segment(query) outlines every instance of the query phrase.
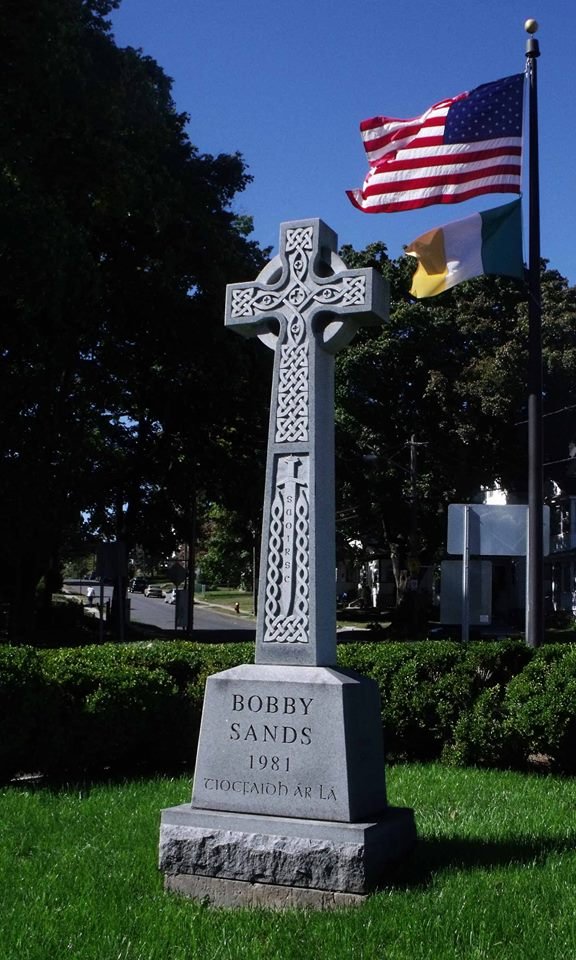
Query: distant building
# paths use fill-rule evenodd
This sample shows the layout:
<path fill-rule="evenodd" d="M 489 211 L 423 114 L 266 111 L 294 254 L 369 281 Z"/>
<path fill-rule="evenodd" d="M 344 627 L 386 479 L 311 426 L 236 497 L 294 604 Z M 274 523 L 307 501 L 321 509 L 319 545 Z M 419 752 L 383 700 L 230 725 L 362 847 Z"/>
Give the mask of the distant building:
<path fill-rule="evenodd" d="M 576 614 L 576 495 L 563 494 L 556 484 L 556 494 L 550 501 L 551 510 L 550 555 L 548 559 L 550 590 L 548 605 L 554 612 L 565 611 Z"/>

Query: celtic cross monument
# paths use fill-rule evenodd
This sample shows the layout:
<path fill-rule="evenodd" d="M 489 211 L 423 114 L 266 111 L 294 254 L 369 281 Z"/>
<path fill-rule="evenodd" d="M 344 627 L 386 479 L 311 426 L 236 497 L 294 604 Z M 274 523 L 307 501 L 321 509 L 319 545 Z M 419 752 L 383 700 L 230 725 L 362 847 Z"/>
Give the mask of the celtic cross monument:
<path fill-rule="evenodd" d="M 207 682 L 191 803 L 162 811 L 160 862 L 167 888 L 220 904 L 254 903 L 323 906 L 358 902 L 383 879 L 390 864 L 405 854 L 416 840 L 412 811 L 387 805 L 379 698 L 376 682 L 336 667 L 333 373 L 335 353 L 348 344 L 362 324 L 380 323 L 387 318 L 387 285 L 373 269 L 347 270 L 336 253 L 337 235 L 319 219 L 282 224 L 279 253 L 254 281 L 227 287 L 226 325 L 246 336 L 257 336 L 275 351 L 263 519 L 255 661 L 211 676 Z"/>
<path fill-rule="evenodd" d="M 257 663 L 335 664 L 336 637 L 333 384 L 334 354 L 351 340 L 362 323 L 381 323 L 387 309 L 387 291 L 381 276 L 372 270 L 347 270 L 335 252 L 336 235 L 321 220 L 282 224 L 279 253 L 255 281 L 227 287 L 226 324 L 246 336 L 257 335 L 275 352 L 268 448 L 256 645 Z"/>

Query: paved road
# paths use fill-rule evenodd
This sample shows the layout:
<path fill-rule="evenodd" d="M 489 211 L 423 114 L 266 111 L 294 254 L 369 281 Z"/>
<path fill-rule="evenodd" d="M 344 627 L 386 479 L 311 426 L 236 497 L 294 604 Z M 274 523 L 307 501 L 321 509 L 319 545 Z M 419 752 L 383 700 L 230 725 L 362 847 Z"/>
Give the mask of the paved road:
<path fill-rule="evenodd" d="M 146 597 L 142 594 L 128 594 L 131 610 L 131 621 L 150 624 L 166 630 L 173 630 L 175 626 L 175 608 L 162 600 Z M 194 605 L 193 618 L 193 629 L 204 630 L 221 630 L 254 629 L 255 621 L 245 616 L 238 616 L 231 611 L 229 614 L 201 603 Z"/>
<path fill-rule="evenodd" d="M 237 615 L 231 610 L 227 612 L 213 606 L 201 602 L 194 605 L 193 622 L 193 636 L 198 633 L 198 640 L 210 642 L 209 634 L 204 634 L 204 631 L 247 631 L 246 637 L 238 636 L 237 640 L 253 640 L 256 623 L 255 618 L 244 615 Z M 145 624 L 173 633 L 175 625 L 175 607 L 159 599 L 148 598 L 141 594 L 127 593 L 130 604 L 130 618 L 132 622 Z M 360 640 L 364 631 L 358 631 L 354 624 L 339 632 L 339 641 L 349 639 Z M 88 583 L 67 581 L 66 585 L 68 590 L 86 596 Z M 104 601 L 112 598 L 112 587 L 105 586 L 104 591 Z M 94 583 L 96 591 L 95 602 L 99 600 L 99 583 Z M 370 639 L 369 633 L 363 638 Z M 227 639 L 224 635 L 223 640 Z"/>
<path fill-rule="evenodd" d="M 132 622 L 148 624 L 163 630 L 175 630 L 175 607 L 159 599 L 149 598 L 139 593 L 128 593 L 127 597 L 130 603 L 130 618 Z M 228 613 L 201 602 L 194 604 L 193 621 L 193 630 L 254 630 L 255 620 L 249 617 L 236 615 L 232 610 Z M 88 586 L 86 582 L 68 582 L 66 587 L 70 590 L 86 596 Z M 113 589 L 108 586 L 104 586 L 104 602 L 111 600 Z M 94 603 L 99 602 L 100 583 L 94 583 L 95 594 Z"/>

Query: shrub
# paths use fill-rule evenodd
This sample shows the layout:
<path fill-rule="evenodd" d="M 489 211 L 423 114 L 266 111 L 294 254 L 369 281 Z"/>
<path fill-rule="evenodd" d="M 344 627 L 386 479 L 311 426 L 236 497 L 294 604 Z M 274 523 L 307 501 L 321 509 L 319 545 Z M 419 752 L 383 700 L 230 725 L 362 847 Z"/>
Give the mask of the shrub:
<path fill-rule="evenodd" d="M 436 642 L 431 644 L 415 644 L 412 657 L 403 664 L 393 676 L 388 699 L 383 704 L 383 716 L 388 748 L 392 754 L 412 759 L 428 760 L 438 756 L 447 737 L 450 733 L 455 717 L 468 703 L 470 696 L 470 684 L 465 675 L 462 651 L 457 644 L 448 642 Z"/>
<path fill-rule="evenodd" d="M 8 647 L 0 646 L 0 779 L 8 779 L 19 772 L 35 770 L 37 762 L 36 746 L 41 728 L 41 724 L 38 707 L 43 701 L 45 691 L 40 659 L 34 649 L 27 647 Z"/>
<path fill-rule="evenodd" d="M 41 749 L 41 767 L 53 773 L 91 770 L 104 767 L 134 771 L 140 769 L 167 769 L 182 763 L 192 764 L 195 754 L 206 676 L 242 662 L 242 655 L 254 652 L 252 644 L 202 646 L 184 641 L 151 641 L 124 645 L 108 644 L 80 648 L 41 651 L 46 687 L 45 706 L 46 730 Z"/>
<path fill-rule="evenodd" d="M 536 761 L 565 772 L 573 772 L 576 768 L 573 745 L 576 735 L 576 650 L 563 645 L 541 647 L 535 654 L 526 648 L 516 653 L 511 647 L 500 660 L 496 684 L 479 693 L 468 710 L 458 720 L 454 728 L 453 742 L 444 747 L 443 759 L 452 763 L 527 769 Z"/>
<path fill-rule="evenodd" d="M 386 749 L 389 757 L 428 760 L 439 757 L 453 741 L 456 724 L 471 710 L 478 697 L 498 684 L 505 685 L 530 660 L 531 652 L 524 644 L 514 641 L 492 642 L 472 642 L 464 646 L 453 640 L 409 643 L 361 644 L 346 646 L 340 650 L 340 663 L 376 679 L 380 690 Z M 463 726 L 459 736 L 464 737 Z M 462 741 L 459 749 L 465 749 Z"/>
<path fill-rule="evenodd" d="M 537 756 L 549 763 L 551 767 L 569 773 L 576 773 L 576 650 L 563 646 L 543 648 L 519 676 L 513 678 L 507 688 L 504 703 L 507 740 L 513 745 L 515 754 L 525 763 Z"/>
<path fill-rule="evenodd" d="M 205 644 L 165 640 L 56 649 L 0 648 L 0 776 L 7 778 L 19 771 L 40 770 L 57 774 L 104 770 L 132 772 L 144 769 L 173 769 L 184 762 L 190 770 L 194 759 L 206 677 L 252 659 L 253 643 Z M 353 670 L 376 681 L 380 691 L 386 751 L 389 758 L 435 759 L 457 764 L 525 767 L 535 753 L 544 756 L 557 770 L 576 771 L 573 743 L 576 739 L 576 648 L 566 644 L 544 647 L 535 652 L 518 643 L 433 641 L 413 643 L 365 642 L 338 647 L 339 668 Z"/>
<path fill-rule="evenodd" d="M 471 765 L 485 767 L 504 766 L 511 761 L 512 755 L 509 745 L 505 741 L 505 734 L 503 722 L 503 705 L 504 689 L 499 682 L 482 691 L 467 711 L 460 716 L 455 724 L 452 741 L 445 744 L 442 753 L 442 758 L 445 762 L 461 766 Z"/>
<path fill-rule="evenodd" d="M 97 685 L 85 698 L 83 706 L 86 721 L 84 726 L 85 740 L 82 753 L 86 767 L 109 766 L 115 768 L 157 767 L 159 760 L 169 765 L 174 759 L 174 727 L 179 705 L 176 688 L 163 671 L 123 666 L 119 666 L 107 676 L 101 676 Z M 179 749 L 177 755 L 182 758 Z"/>
<path fill-rule="evenodd" d="M 189 705 L 168 672 L 154 665 L 131 663 L 129 647 L 107 645 L 43 652 L 42 656 L 47 688 L 47 712 L 49 716 L 49 730 L 43 740 L 43 768 L 51 772 L 82 771 L 105 767 L 131 769 L 168 765 L 174 761 L 174 754 L 180 754 L 181 744 L 178 728 L 190 728 L 191 722 Z"/>
<path fill-rule="evenodd" d="M 533 655 L 532 651 L 522 642 L 515 640 L 491 641 L 477 641 L 467 644 L 464 650 L 466 664 L 473 673 L 475 690 L 481 691 L 499 684 L 505 686 L 512 678 L 522 671 Z"/>

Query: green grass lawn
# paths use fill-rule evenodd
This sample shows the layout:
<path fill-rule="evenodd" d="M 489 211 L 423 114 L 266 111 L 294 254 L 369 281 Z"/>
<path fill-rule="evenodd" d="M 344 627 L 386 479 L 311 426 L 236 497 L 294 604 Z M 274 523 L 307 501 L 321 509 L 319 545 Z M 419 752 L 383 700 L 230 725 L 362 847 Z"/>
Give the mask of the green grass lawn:
<path fill-rule="evenodd" d="M 362 907 L 327 913 L 214 910 L 164 893 L 156 865 L 160 808 L 189 800 L 190 782 L 182 778 L 58 789 L 20 785 L 0 789 L 0 957 L 5 960 L 261 960 L 460 960 L 576 960 L 576 784 L 569 779 L 402 764 L 388 769 L 390 802 L 415 807 L 420 838 L 417 854 L 400 869 L 394 885 L 374 895 Z"/>
<path fill-rule="evenodd" d="M 240 605 L 240 615 L 252 616 L 254 607 L 252 593 L 224 588 L 216 588 L 216 589 L 203 592 L 195 592 L 195 599 L 198 601 L 203 601 L 233 610 L 236 602 Z M 355 628 L 362 628 L 366 625 L 360 622 L 344 620 L 338 620 L 337 625 L 346 629 Z"/>
<path fill-rule="evenodd" d="M 225 588 L 216 588 L 218 589 L 195 593 L 195 599 L 208 602 L 213 604 L 220 605 L 233 609 L 236 602 L 240 604 L 240 610 L 241 614 L 252 614 L 253 608 L 253 596 L 251 592 L 247 592 Z"/>

